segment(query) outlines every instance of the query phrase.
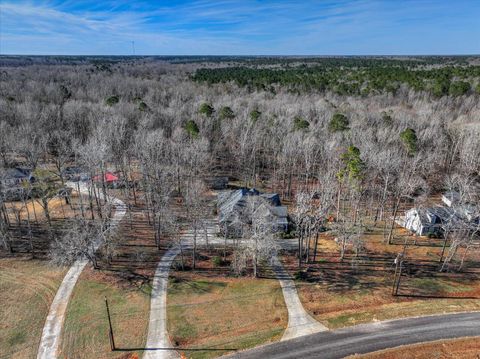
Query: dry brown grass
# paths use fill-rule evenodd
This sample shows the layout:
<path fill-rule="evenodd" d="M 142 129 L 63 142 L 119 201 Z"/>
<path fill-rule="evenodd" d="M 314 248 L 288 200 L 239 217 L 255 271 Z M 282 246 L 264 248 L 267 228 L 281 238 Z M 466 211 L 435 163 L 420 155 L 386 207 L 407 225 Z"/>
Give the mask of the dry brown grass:
<path fill-rule="evenodd" d="M 104 297 L 108 297 L 114 331 L 116 346 L 123 349 L 131 354 L 140 353 L 145 344 L 148 325 L 150 294 L 150 285 L 136 286 L 125 286 L 125 282 L 111 273 L 86 269 L 82 274 L 76 286 L 68 305 L 62 336 L 61 353 L 63 358 L 115 358 L 119 357 L 119 352 L 111 352 L 108 336 L 108 324 L 105 306 Z"/>
<path fill-rule="evenodd" d="M 364 235 L 365 249 L 362 256 L 356 259 L 351 253 L 344 262 L 340 262 L 338 247 L 330 234 L 322 234 L 318 249 L 317 262 L 309 265 L 310 269 L 307 275 L 307 280 L 297 281 L 300 296 L 305 308 L 319 320 L 332 329 L 371 321 L 440 313 L 480 310 L 480 273 L 474 264 L 480 260 L 479 254 L 472 253 L 469 257 L 470 262 L 466 264 L 466 272 L 438 273 L 438 264 L 441 248 L 428 245 L 432 240 L 410 236 L 404 229 L 397 228 L 394 245 L 385 244 L 381 228 L 375 228 Z M 399 292 L 400 296 L 391 296 L 394 268 L 393 259 L 402 249 L 407 239 L 406 259 L 411 265 L 406 267 L 403 273 Z M 291 271 L 296 272 L 296 259 L 291 256 L 284 259 Z M 414 241 L 421 245 L 413 245 Z"/>
<path fill-rule="evenodd" d="M 280 338 L 287 324 L 287 313 L 280 286 L 277 280 L 263 279 L 255 279 L 250 277 L 236 278 L 212 275 L 175 272 L 169 283 L 168 298 L 168 329 L 174 344 L 183 348 L 198 348 L 205 349 L 200 351 L 184 350 L 188 357 L 199 358 L 208 358 L 218 356 L 236 349 L 244 349 L 275 340 Z"/>
<path fill-rule="evenodd" d="M 441 359 L 452 359 L 456 358 L 471 359 L 480 359 L 480 337 L 473 337 L 471 338 L 467 338 L 447 340 L 442 340 L 394 348 L 367 354 L 350 356 L 349 359 L 428 359 L 432 358 Z"/>
<path fill-rule="evenodd" d="M 21 220 L 26 221 L 29 217 L 31 222 L 46 222 L 46 219 L 44 211 L 41 205 L 35 200 L 28 200 L 25 204 L 21 201 L 9 202 L 5 205 L 8 211 L 9 220 L 13 222 L 17 221 L 17 216 L 19 216 Z M 52 220 L 58 219 L 73 218 L 77 216 L 81 216 L 81 204 L 79 196 L 73 191 L 70 204 L 65 204 L 65 199 L 59 198 L 52 198 L 49 202 L 49 212 Z M 91 214 L 89 207 L 88 199 L 84 197 L 82 199 L 86 217 L 90 218 Z"/>
<path fill-rule="evenodd" d="M 17 258 L 2 258 L 0 264 L 0 358 L 35 358 L 37 353 L 43 327 L 51 303 L 67 269 L 50 267 L 47 262 Z"/>

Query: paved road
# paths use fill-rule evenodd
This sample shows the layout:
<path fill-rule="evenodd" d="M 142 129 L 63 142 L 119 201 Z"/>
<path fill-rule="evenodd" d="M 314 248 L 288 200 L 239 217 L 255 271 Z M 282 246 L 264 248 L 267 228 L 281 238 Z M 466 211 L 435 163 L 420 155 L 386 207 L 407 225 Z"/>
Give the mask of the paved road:
<path fill-rule="evenodd" d="M 455 314 L 422 317 L 372 323 L 333 331 L 314 334 L 286 341 L 279 342 L 265 346 L 227 356 L 231 359 L 237 359 L 260 358 L 264 359 L 273 358 L 277 359 L 310 358 L 335 359 L 340 358 L 357 353 L 361 354 L 398 346 L 436 340 L 470 336 L 480 336 L 480 312 Z"/>
<path fill-rule="evenodd" d="M 88 262 L 87 260 L 77 260 L 71 267 L 64 278 L 58 290 L 50 307 L 48 315 L 43 329 L 38 351 L 37 359 L 54 359 L 58 357 L 61 340 L 61 333 L 68 303 L 76 283 L 81 273 Z M 126 206 L 121 200 L 107 196 L 107 201 L 111 202 L 115 208 L 114 216 L 112 216 L 110 230 L 113 230 L 124 216 L 126 212 Z M 81 195 L 88 195 L 88 187 L 82 183 L 79 187 Z M 69 182 L 67 186 L 77 189 L 77 184 Z"/>

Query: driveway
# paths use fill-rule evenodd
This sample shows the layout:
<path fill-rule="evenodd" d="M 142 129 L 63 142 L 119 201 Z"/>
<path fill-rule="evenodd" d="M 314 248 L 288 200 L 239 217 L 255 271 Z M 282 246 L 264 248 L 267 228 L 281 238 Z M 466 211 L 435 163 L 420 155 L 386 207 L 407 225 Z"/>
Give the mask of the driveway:
<path fill-rule="evenodd" d="M 179 358 L 178 353 L 174 350 L 169 338 L 166 325 L 167 319 L 166 301 L 168 282 L 168 274 L 172 263 L 176 256 L 180 251 L 179 246 L 175 246 L 168 250 L 159 263 L 154 277 L 151 299 L 151 307 L 146 350 L 144 356 L 145 359 L 164 359 Z M 281 285 L 288 313 L 288 325 L 281 340 L 287 340 L 329 329 L 319 323 L 308 314 L 303 307 L 299 298 L 294 282 L 286 271 L 276 256 L 273 259 L 273 269 Z M 224 244 L 224 239 L 215 235 L 219 232 L 218 225 L 212 222 L 207 229 L 208 244 Z M 183 248 L 191 248 L 193 244 L 193 232 L 189 231 L 182 237 L 182 244 Z M 197 246 L 206 245 L 206 240 L 203 230 L 197 233 Z M 285 249 L 295 248 L 295 242 L 282 240 L 280 243 L 281 247 Z"/>
<path fill-rule="evenodd" d="M 53 359 L 58 357 L 61 340 L 61 333 L 68 303 L 76 283 L 81 273 L 89 261 L 82 259 L 75 262 L 71 267 L 64 278 L 58 290 L 50 307 L 48 315 L 43 329 L 38 351 L 37 359 Z M 126 206 L 121 200 L 108 196 L 106 200 L 112 203 L 115 208 L 115 212 L 112 216 L 110 230 L 113 230 L 123 218 L 126 212 Z M 89 189 L 85 184 L 81 183 L 78 187 L 81 195 L 88 195 Z M 68 182 L 67 186 L 77 190 L 77 183 Z"/>

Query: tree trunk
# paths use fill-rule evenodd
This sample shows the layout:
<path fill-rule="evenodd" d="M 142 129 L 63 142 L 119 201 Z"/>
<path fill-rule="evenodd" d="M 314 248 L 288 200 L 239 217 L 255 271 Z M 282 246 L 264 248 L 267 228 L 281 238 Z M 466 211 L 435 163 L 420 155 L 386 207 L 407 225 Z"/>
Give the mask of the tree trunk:
<path fill-rule="evenodd" d="M 195 224 L 194 228 L 194 232 L 193 249 L 193 261 L 192 259 L 193 264 L 192 266 L 194 270 L 195 268 L 196 270 L 196 259 L 197 235 L 197 229 Z"/>
<path fill-rule="evenodd" d="M 393 235 L 393 233 L 395 226 L 395 222 L 399 206 L 401 198 L 400 196 L 399 196 L 395 204 L 395 205 L 393 213 L 391 225 L 388 237 L 388 243 L 390 246 Z"/>
<path fill-rule="evenodd" d="M 313 257 L 313 261 L 315 264 L 317 253 L 317 249 L 318 245 L 319 233 L 317 229 L 316 233 L 314 249 Z"/>

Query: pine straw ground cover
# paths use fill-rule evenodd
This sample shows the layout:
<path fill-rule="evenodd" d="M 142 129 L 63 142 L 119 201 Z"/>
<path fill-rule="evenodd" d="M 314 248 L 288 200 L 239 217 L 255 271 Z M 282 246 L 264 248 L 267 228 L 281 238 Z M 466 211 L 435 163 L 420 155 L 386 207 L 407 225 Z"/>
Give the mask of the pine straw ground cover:
<path fill-rule="evenodd" d="M 64 268 L 57 268 L 49 266 L 47 262 L 43 261 L 20 258 L 1 258 L 0 264 L 0 358 L 36 358 L 38 347 L 44 323 L 51 303 L 66 271 Z"/>
<path fill-rule="evenodd" d="M 469 337 L 471 338 L 466 338 L 446 340 L 442 340 L 406 346 L 403 346 L 362 355 L 355 355 L 347 358 L 352 359 L 429 359 L 433 358 L 440 359 L 452 359 L 456 358 L 471 359 L 478 359 L 480 355 L 480 337 Z"/>
<path fill-rule="evenodd" d="M 392 246 L 385 244 L 380 229 L 375 229 L 364 236 L 365 249 L 360 257 L 356 258 L 351 254 L 340 263 L 337 245 L 329 233 L 322 234 L 318 249 L 319 253 L 316 262 L 308 265 L 308 269 L 297 282 L 300 297 L 305 308 L 318 320 L 332 329 L 378 320 L 383 320 L 414 316 L 480 310 L 480 274 L 478 266 L 480 257 L 472 250 L 463 272 L 438 273 L 438 268 L 441 243 L 424 238 L 415 238 L 399 229 Z M 393 262 L 397 253 L 401 252 L 406 239 L 408 244 L 398 296 L 391 296 L 395 266 Z M 296 258 L 291 255 L 283 258 L 293 276 L 297 273 Z M 413 245 L 415 239 L 418 246 Z"/>
<path fill-rule="evenodd" d="M 204 260 L 199 262 L 199 269 L 195 272 L 188 272 L 176 271 L 172 272 L 169 283 L 167 303 L 168 325 L 168 331 L 174 345 L 189 358 L 211 358 L 226 354 L 233 351 L 249 348 L 262 344 L 280 339 L 287 325 L 288 316 L 279 282 L 274 279 L 257 279 L 250 277 L 232 277 L 208 267 L 212 264 L 211 258 L 204 256 Z"/>

